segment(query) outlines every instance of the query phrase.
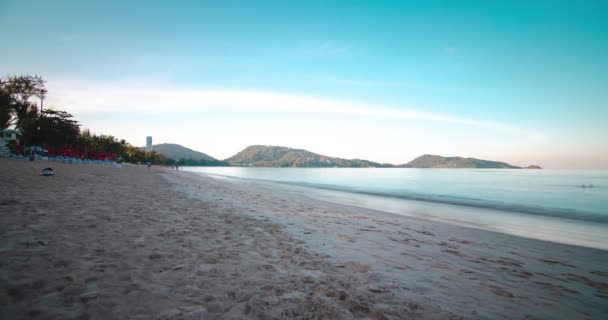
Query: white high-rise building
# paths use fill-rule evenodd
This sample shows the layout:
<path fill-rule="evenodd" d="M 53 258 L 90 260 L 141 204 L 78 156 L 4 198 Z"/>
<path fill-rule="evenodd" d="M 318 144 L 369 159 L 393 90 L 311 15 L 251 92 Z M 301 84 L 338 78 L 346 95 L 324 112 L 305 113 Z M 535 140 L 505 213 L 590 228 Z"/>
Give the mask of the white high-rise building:
<path fill-rule="evenodd" d="M 147 152 L 151 150 L 152 150 L 152 136 L 147 136 L 146 139 L 146 146 L 145 151 Z"/>

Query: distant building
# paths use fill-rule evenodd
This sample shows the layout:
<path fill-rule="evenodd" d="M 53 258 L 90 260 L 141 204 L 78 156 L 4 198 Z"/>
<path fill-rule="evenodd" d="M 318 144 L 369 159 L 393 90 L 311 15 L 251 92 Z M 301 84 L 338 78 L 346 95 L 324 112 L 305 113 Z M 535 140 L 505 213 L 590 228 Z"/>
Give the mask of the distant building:
<path fill-rule="evenodd" d="M 146 146 L 145 151 L 147 152 L 151 150 L 152 150 L 152 136 L 147 136 L 146 139 Z"/>
<path fill-rule="evenodd" d="M 10 143 L 13 142 L 18 143 L 20 134 L 18 130 L 5 129 L 7 130 L 0 130 L 0 154 L 7 154 L 8 152 Z"/>

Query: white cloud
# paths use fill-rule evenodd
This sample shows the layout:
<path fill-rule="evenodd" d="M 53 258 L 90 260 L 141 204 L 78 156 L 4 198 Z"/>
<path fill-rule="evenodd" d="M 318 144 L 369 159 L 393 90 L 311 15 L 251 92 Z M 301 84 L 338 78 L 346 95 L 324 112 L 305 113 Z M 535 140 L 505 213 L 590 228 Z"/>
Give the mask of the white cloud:
<path fill-rule="evenodd" d="M 320 97 L 297 95 L 267 91 L 175 88 L 161 85 L 146 85 L 135 82 L 108 83 L 104 84 L 94 83 L 87 84 L 64 82 L 55 82 L 55 84 L 49 83 L 48 106 L 57 105 L 72 112 L 87 113 L 109 112 L 114 113 L 134 112 L 149 113 L 176 112 L 192 110 L 218 109 L 253 110 L 273 110 L 287 112 L 330 114 L 380 118 L 398 119 L 427 122 L 435 122 L 485 128 L 512 134 L 539 135 L 505 124 L 457 117 L 445 114 L 420 111 L 366 103 L 361 103 Z"/>

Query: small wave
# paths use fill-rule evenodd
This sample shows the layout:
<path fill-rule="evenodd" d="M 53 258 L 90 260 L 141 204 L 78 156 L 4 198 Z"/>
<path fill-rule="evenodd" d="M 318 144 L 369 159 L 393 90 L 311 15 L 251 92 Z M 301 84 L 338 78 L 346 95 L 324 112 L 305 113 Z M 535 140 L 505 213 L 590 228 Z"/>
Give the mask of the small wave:
<path fill-rule="evenodd" d="M 400 191 L 375 191 L 358 188 L 353 188 L 339 185 L 319 184 L 305 182 L 289 181 L 281 181 L 268 179 L 250 178 L 245 178 L 236 176 L 217 174 L 209 174 L 212 175 L 244 180 L 258 181 L 270 183 L 274 183 L 304 187 L 368 195 L 383 197 L 397 198 L 407 200 L 430 202 L 469 207 L 488 209 L 503 211 L 568 219 L 582 221 L 604 223 L 608 223 L 608 215 L 604 214 L 561 208 L 549 208 L 537 206 L 530 206 L 501 202 L 489 201 L 477 198 L 471 198 L 439 194 L 424 194 Z"/>
<path fill-rule="evenodd" d="M 593 184 L 589 183 L 590 184 L 547 184 L 547 186 L 552 187 L 566 188 L 573 189 L 592 189 L 590 190 L 597 189 L 602 189 L 606 188 L 602 185 Z"/>

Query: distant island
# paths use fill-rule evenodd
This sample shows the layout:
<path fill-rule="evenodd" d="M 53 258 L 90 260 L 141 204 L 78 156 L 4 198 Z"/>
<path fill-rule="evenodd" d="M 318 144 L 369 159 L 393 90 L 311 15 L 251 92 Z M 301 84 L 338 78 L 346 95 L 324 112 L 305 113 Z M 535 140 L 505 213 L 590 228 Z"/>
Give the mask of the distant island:
<path fill-rule="evenodd" d="M 359 159 L 345 159 L 326 156 L 314 153 L 306 150 L 277 146 L 252 145 L 233 156 L 225 160 L 229 164 L 235 166 L 276 167 L 308 167 L 312 168 L 329 167 L 366 168 L 471 168 L 516 169 L 524 169 L 520 167 L 503 162 L 484 160 L 473 158 L 451 157 L 445 157 L 437 155 L 423 155 L 405 164 L 399 165 L 395 165 L 384 163 L 380 163 Z M 540 169 L 540 166 L 530 165 L 527 169 Z"/>
<path fill-rule="evenodd" d="M 539 166 L 535 165 L 531 165 L 524 168 L 525 169 L 543 169 Z"/>
<path fill-rule="evenodd" d="M 510 169 L 521 169 L 521 167 L 514 166 L 504 162 L 484 160 L 473 158 L 451 157 L 445 157 L 437 155 L 430 155 L 423 155 L 413 160 L 406 164 L 399 166 L 405 168 L 487 168 Z"/>

